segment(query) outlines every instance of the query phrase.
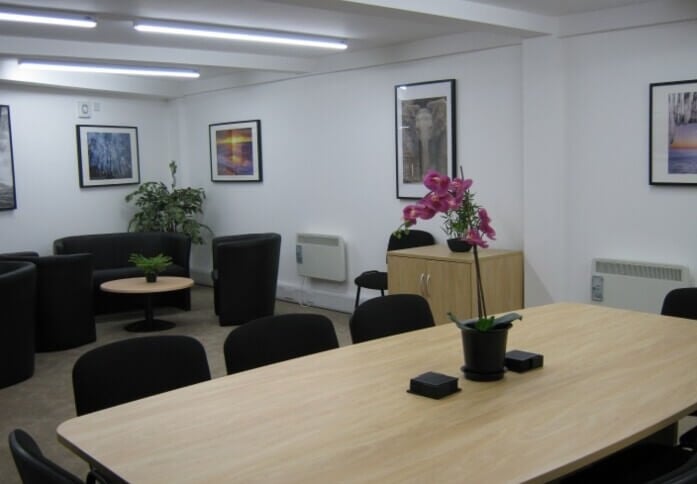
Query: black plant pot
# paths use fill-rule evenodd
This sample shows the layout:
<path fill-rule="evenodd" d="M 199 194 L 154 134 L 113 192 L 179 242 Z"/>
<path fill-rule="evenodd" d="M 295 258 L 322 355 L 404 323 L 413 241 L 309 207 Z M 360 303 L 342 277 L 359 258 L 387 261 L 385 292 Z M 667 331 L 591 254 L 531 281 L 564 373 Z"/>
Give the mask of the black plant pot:
<path fill-rule="evenodd" d="M 507 341 L 508 328 L 485 331 L 484 332 L 474 329 L 461 329 L 465 360 L 465 364 L 462 369 L 466 379 L 477 381 L 495 381 L 504 377 L 504 364 Z"/>
<path fill-rule="evenodd" d="M 157 280 L 157 274 L 155 273 L 146 273 L 145 276 L 146 282 L 151 283 L 155 283 Z"/>
<path fill-rule="evenodd" d="M 447 239 L 447 244 L 449 248 L 453 252 L 467 252 L 472 249 L 472 245 L 468 243 L 461 239 L 456 238 Z"/>

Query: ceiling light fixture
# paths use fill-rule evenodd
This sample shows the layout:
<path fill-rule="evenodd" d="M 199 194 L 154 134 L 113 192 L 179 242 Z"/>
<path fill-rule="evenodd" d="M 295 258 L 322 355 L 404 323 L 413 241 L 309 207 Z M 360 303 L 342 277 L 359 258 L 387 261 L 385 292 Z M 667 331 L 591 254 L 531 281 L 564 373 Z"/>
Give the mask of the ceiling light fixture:
<path fill-rule="evenodd" d="M 22 22 L 74 27 L 85 28 L 96 28 L 97 22 L 89 16 L 78 14 L 64 13 L 44 12 L 26 9 L 8 9 L 4 7 L 0 9 L 0 21 Z"/>
<path fill-rule="evenodd" d="M 237 28 L 231 28 L 185 24 L 157 21 L 134 21 L 134 29 L 140 32 L 166 34 L 212 38 L 230 40 L 271 43 L 297 46 L 325 48 L 343 50 L 347 48 L 346 41 L 325 37 L 311 36 L 278 32 Z"/>
<path fill-rule="evenodd" d="M 108 65 L 45 61 L 35 60 L 19 60 L 19 67 L 24 69 L 69 72 L 117 74 L 158 77 L 198 78 L 200 75 L 198 71 L 191 69 L 159 68 L 154 67 L 138 66 Z"/>

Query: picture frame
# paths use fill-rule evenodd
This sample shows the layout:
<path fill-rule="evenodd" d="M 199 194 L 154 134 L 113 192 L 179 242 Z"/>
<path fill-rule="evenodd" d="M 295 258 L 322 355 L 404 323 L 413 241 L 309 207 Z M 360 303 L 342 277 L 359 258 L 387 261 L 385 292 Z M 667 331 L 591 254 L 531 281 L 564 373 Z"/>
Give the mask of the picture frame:
<path fill-rule="evenodd" d="M 9 105 L 0 105 L 0 211 L 17 209 L 13 154 L 10 113 L 10 109 Z"/>
<path fill-rule="evenodd" d="M 649 185 L 697 185 L 697 80 L 654 83 L 650 84 L 649 180 Z"/>
<path fill-rule="evenodd" d="M 137 127 L 127 126 L 83 125 L 76 125 L 79 174 L 80 186 L 84 188 L 120 185 L 140 184 L 140 176 L 138 134 Z"/>
<path fill-rule="evenodd" d="M 418 199 L 424 196 L 423 178 L 429 168 L 456 177 L 456 104 L 455 79 L 447 79 L 434 81 L 395 85 L 396 187 L 396 195 L 398 199 Z"/>
<path fill-rule="evenodd" d="M 209 135 L 211 170 L 211 180 L 215 182 L 259 182 L 263 181 L 262 170 L 261 129 L 260 119 L 209 124 Z"/>

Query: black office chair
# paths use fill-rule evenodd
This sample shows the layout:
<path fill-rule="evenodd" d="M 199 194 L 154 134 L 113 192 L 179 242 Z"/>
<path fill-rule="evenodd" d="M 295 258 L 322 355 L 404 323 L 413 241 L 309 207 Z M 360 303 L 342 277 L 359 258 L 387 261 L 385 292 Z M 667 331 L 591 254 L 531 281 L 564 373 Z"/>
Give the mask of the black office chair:
<path fill-rule="evenodd" d="M 429 245 L 435 245 L 435 240 L 433 235 L 428 232 L 420 230 L 409 230 L 408 233 L 403 233 L 399 239 L 393 234 L 391 234 L 388 243 L 387 251 L 396 250 Z M 375 270 L 370 270 L 362 273 L 354 279 L 357 289 L 355 303 L 356 308 L 360 303 L 360 296 L 361 288 L 376 290 L 380 290 L 382 297 L 388 288 L 387 272 Z"/>
<path fill-rule="evenodd" d="M 672 290 L 665 296 L 661 311 L 662 315 L 678 317 L 697 320 L 697 287 L 689 287 L 687 288 L 680 288 Z"/>
<path fill-rule="evenodd" d="M 697 454 L 693 454 L 686 463 L 676 469 L 649 482 L 649 484 L 692 484 L 697 483 Z"/>
<path fill-rule="evenodd" d="M 43 455 L 39 447 L 30 435 L 21 429 L 15 429 L 9 435 L 9 446 L 20 477 L 24 484 L 78 484 L 102 482 L 107 482 L 95 471 L 90 471 L 85 482 Z"/>
<path fill-rule="evenodd" d="M 661 311 L 661 315 L 697 320 L 697 287 L 687 287 L 674 289 L 668 292 L 664 299 Z M 683 435 L 680 440 L 682 445 L 686 445 L 694 449 L 697 445 L 697 427 Z M 693 412 L 691 416 L 697 416 L 697 412 Z"/>
<path fill-rule="evenodd" d="M 370 340 L 434 326 L 435 324 L 429 304 L 422 296 L 414 294 L 393 294 L 367 300 L 356 308 L 350 320 L 350 331 L 353 343 L 358 343 Z"/>
<path fill-rule="evenodd" d="M 133 338 L 110 343 L 91 350 L 80 356 L 74 365 L 72 374 L 74 395 L 77 415 L 81 415 L 189 385 L 210 380 L 210 372 L 205 350 L 202 344 L 193 337 L 178 335 L 159 335 Z"/>
<path fill-rule="evenodd" d="M 682 447 L 673 447 L 659 444 L 647 443 L 629 447 L 584 468 L 579 471 L 559 480 L 559 484 L 609 483 L 618 484 L 663 484 L 667 483 L 678 484 L 697 483 L 697 462 L 695 453 Z"/>
<path fill-rule="evenodd" d="M 281 243 L 281 235 L 274 233 L 259 233 L 217 237 L 212 240 L 212 258 L 213 268 L 212 275 L 214 294 L 214 309 L 219 318 L 220 325 L 234 325 L 243 324 L 254 319 L 274 314 Z"/>
<path fill-rule="evenodd" d="M 305 314 L 299 313 L 270 316 L 254 320 L 233 330 L 227 337 L 224 343 L 224 356 L 228 375 L 258 367 L 340 347 L 337 338 L 332 322 L 325 316 L 317 314 Z"/>

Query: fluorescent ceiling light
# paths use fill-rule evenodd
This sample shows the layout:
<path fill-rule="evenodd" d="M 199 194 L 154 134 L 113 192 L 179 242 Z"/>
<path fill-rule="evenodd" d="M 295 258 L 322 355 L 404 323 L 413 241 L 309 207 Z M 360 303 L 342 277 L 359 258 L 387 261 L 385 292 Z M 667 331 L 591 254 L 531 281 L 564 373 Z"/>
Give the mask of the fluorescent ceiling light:
<path fill-rule="evenodd" d="M 0 21 L 6 21 L 32 23 L 55 25 L 85 28 L 96 28 L 97 22 L 89 16 L 77 14 L 63 13 L 52 13 L 23 9 L 14 9 L 0 8 Z"/>
<path fill-rule="evenodd" d="M 161 68 L 134 66 L 110 65 L 88 64 L 61 62 L 40 61 L 30 60 L 19 60 L 19 67 L 23 69 L 71 72 L 94 73 L 119 74 L 158 77 L 198 78 L 200 74 L 196 70 L 190 69 Z"/>
<path fill-rule="evenodd" d="M 232 40 L 281 44 L 288 45 L 325 48 L 343 50 L 348 47 L 344 41 L 326 37 L 311 36 L 277 32 L 236 28 L 214 27 L 156 21 L 135 21 L 134 29 L 141 32 L 180 35 Z"/>

